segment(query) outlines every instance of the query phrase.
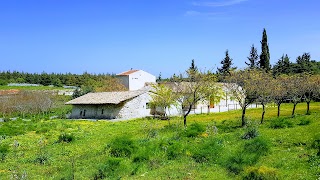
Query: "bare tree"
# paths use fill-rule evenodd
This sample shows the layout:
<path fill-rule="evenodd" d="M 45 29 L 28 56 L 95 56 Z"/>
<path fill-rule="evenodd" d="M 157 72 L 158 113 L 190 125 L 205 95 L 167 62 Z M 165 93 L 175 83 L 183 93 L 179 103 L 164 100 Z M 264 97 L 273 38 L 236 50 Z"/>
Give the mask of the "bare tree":
<path fill-rule="evenodd" d="M 239 104 L 242 110 L 241 125 L 244 126 L 247 124 L 245 117 L 246 110 L 248 106 L 249 105 L 256 101 L 257 97 L 257 89 L 254 87 L 257 85 L 252 83 L 258 81 L 253 81 L 254 79 L 255 78 L 251 76 L 251 71 L 249 70 L 242 70 L 244 71 L 240 71 L 232 72 L 226 79 L 226 83 L 225 85 L 232 96 Z"/>
<path fill-rule="evenodd" d="M 277 117 L 281 116 L 280 115 L 280 108 L 282 103 L 285 102 L 288 97 L 288 90 L 287 86 L 288 82 L 287 78 L 289 78 L 286 76 L 279 76 L 275 79 L 273 79 L 272 83 L 269 84 L 272 86 L 268 86 L 271 88 L 271 96 L 272 100 L 276 103 L 277 107 Z"/>
<path fill-rule="evenodd" d="M 318 75 L 303 74 L 301 78 L 302 78 L 301 84 L 302 83 L 299 88 L 302 88 L 303 94 L 303 98 L 304 100 L 307 104 L 307 110 L 306 114 L 310 114 L 310 104 L 311 100 L 316 98 L 316 97 L 320 94 L 316 92 L 319 91 L 320 91 L 320 76 Z"/>
<path fill-rule="evenodd" d="M 303 82 L 303 80 L 301 76 L 299 75 L 292 75 L 287 78 L 288 82 L 287 84 L 288 92 L 288 97 L 293 104 L 292 117 L 294 116 L 295 112 L 295 111 L 297 104 L 301 102 L 304 95 L 304 91 L 301 85 Z"/>
<path fill-rule="evenodd" d="M 206 73 L 196 72 L 192 72 L 192 74 L 190 74 L 187 70 L 187 75 L 186 77 L 178 78 L 173 79 L 173 82 L 169 84 L 173 90 L 174 93 L 176 93 L 178 102 L 181 106 L 181 110 L 184 121 L 184 125 L 186 128 L 187 124 L 187 117 L 190 113 L 193 107 L 194 107 L 198 104 L 197 103 L 203 100 L 208 99 L 208 94 L 211 94 L 210 89 L 209 87 L 213 87 L 216 82 L 216 79 L 214 75 Z"/>
<path fill-rule="evenodd" d="M 271 74 L 264 71 L 257 70 L 255 71 L 251 71 L 252 77 L 253 77 L 251 80 L 251 85 L 254 85 L 254 87 L 252 87 L 257 89 L 257 102 L 261 103 L 262 107 L 261 123 L 262 125 L 264 121 L 264 117 L 266 110 L 266 104 L 270 102 L 272 98 L 271 99 L 272 89 L 272 83 L 274 82 Z"/>

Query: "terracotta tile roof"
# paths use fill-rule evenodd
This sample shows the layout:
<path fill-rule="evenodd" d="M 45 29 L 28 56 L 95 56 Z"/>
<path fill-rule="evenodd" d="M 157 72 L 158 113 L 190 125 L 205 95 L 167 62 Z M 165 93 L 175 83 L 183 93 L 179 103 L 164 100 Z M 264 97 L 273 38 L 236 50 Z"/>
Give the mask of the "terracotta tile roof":
<path fill-rule="evenodd" d="M 137 91 L 133 91 L 113 92 L 103 92 L 93 93 L 89 93 L 65 103 L 66 104 L 78 105 L 85 104 L 118 104 L 124 101 L 131 99 L 147 92 L 147 90 L 135 90 Z"/>
<path fill-rule="evenodd" d="M 116 75 L 122 76 L 126 76 L 138 71 L 140 70 L 128 70 L 130 71 L 123 72 Z"/>

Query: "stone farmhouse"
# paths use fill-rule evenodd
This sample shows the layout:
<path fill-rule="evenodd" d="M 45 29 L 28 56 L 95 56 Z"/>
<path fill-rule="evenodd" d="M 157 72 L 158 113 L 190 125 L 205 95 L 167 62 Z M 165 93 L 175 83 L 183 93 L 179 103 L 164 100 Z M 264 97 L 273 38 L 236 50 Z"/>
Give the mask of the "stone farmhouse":
<path fill-rule="evenodd" d="M 89 93 L 65 103 L 73 106 L 72 112 L 70 118 L 75 119 L 130 119 L 151 116 L 154 111 L 149 108 L 149 103 L 152 99 L 150 95 L 152 89 L 149 85 L 156 82 L 156 77 L 142 70 L 130 70 L 116 75 L 116 77 L 120 79 L 123 84 L 129 89 L 129 91 L 115 92 L 109 92 Z M 202 103 L 198 103 L 193 109 L 191 113 L 199 113 L 216 112 L 225 111 L 234 108 L 237 103 L 228 97 L 227 89 L 223 88 L 227 96 L 219 103 L 215 105 L 212 104 L 208 105 L 204 100 Z M 181 107 L 177 106 L 169 108 L 166 113 L 172 116 L 181 115 Z M 231 104 L 233 107 L 229 108 Z"/>

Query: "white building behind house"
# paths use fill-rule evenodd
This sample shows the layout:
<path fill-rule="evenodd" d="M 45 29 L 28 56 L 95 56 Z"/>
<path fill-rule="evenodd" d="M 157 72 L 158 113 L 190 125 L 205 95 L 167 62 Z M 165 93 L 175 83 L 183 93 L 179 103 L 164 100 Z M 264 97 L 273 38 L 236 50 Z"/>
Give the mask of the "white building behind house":
<path fill-rule="evenodd" d="M 129 91 L 138 90 L 144 87 L 145 87 L 146 83 L 155 83 L 156 81 L 156 77 L 153 75 L 142 70 L 128 70 L 130 71 L 123 72 L 116 75 L 116 79 L 117 77 L 120 81 Z"/>

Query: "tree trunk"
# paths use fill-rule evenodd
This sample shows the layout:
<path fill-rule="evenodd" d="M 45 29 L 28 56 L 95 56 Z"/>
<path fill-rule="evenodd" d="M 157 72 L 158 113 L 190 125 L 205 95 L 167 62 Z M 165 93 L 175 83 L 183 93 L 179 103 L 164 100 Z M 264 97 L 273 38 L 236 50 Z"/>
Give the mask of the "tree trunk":
<path fill-rule="evenodd" d="M 281 116 L 280 115 L 280 108 L 281 104 L 279 102 L 277 105 L 278 108 L 277 117 Z"/>
<path fill-rule="evenodd" d="M 310 115 L 310 101 L 307 101 L 307 113 L 305 114 Z"/>
<path fill-rule="evenodd" d="M 292 117 L 294 117 L 294 115 L 297 103 L 294 103 L 293 109 L 292 112 Z"/>
<path fill-rule="evenodd" d="M 263 124 L 265 112 L 265 105 L 266 104 L 262 103 L 262 111 L 261 124 Z"/>
<path fill-rule="evenodd" d="M 184 119 L 184 125 L 186 128 L 187 124 L 187 117 L 191 111 L 192 107 L 192 105 L 190 105 L 187 112 L 185 113 L 183 117 Z"/>
<path fill-rule="evenodd" d="M 246 110 L 246 107 L 243 107 L 242 110 L 242 120 L 241 118 L 242 122 L 242 126 L 243 128 L 246 124 L 245 117 Z"/>

